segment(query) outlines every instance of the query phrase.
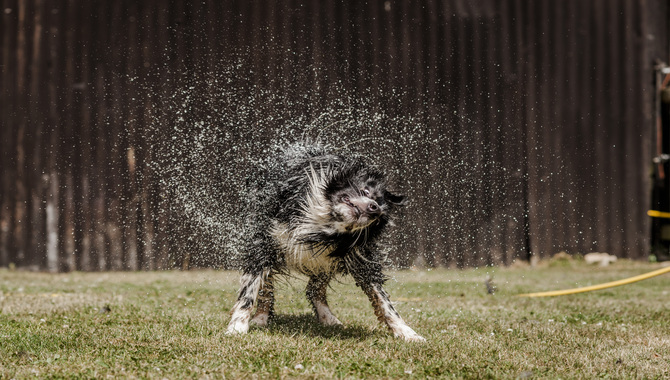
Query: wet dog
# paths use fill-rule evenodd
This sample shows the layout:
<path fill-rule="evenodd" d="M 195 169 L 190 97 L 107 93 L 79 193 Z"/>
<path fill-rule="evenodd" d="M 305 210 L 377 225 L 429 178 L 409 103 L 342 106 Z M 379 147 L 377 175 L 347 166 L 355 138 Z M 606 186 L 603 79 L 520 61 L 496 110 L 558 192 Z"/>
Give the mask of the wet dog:
<path fill-rule="evenodd" d="M 391 221 L 390 214 L 405 202 L 404 197 L 387 191 L 385 175 L 361 156 L 335 154 L 322 145 L 298 144 L 285 149 L 282 158 L 266 162 L 259 175 L 250 181 L 248 193 L 250 218 L 246 230 L 246 245 L 241 264 L 242 268 L 241 287 L 227 330 L 228 334 L 247 333 L 250 322 L 260 326 L 267 325 L 274 312 L 274 281 L 277 275 L 297 271 L 309 277 L 306 293 L 319 322 L 329 326 L 342 324 L 328 306 L 326 295 L 329 282 L 337 275 L 351 275 L 357 284 L 367 295 L 380 322 L 387 325 L 395 336 L 410 341 L 425 340 L 406 324 L 394 308 L 383 286 L 386 278 L 382 271 L 387 260 L 385 255 L 377 246 L 382 233 Z M 258 308 L 252 320 L 252 309 L 256 303 Z"/>

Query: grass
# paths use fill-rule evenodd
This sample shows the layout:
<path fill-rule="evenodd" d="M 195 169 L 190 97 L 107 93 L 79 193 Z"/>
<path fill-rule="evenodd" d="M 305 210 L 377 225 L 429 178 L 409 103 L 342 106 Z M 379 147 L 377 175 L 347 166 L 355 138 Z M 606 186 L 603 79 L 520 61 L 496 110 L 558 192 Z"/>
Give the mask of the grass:
<path fill-rule="evenodd" d="M 237 272 L 212 271 L 132 273 L 72 273 L 56 275 L 0 269 L 0 378 L 66 377 L 215 378 L 439 378 L 670 378 L 670 312 L 668 308 L 669 274 L 627 286 L 590 293 L 554 298 L 530 299 L 514 297 L 518 293 L 568 288 L 611 281 L 657 269 L 661 265 L 622 261 L 606 268 L 589 267 L 575 260 L 531 267 L 393 272 L 387 287 L 401 314 L 415 330 L 428 339 L 428 343 L 407 343 L 394 339 L 385 328 L 379 327 L 365 296 L 348 279 L 333 285 L 330 298 L 333 311 L 347 327 L 320 327 L 311 316 L 311 310 L 303 295 L 305 281 L 291 278 L 278 287 L 277 320 L 267 329 L 254 329 L 247 336 L 224 336 L 238 281 Z M 493 295 L 488 295 L 483 281 L 491 274 L 499 290 Z"/>

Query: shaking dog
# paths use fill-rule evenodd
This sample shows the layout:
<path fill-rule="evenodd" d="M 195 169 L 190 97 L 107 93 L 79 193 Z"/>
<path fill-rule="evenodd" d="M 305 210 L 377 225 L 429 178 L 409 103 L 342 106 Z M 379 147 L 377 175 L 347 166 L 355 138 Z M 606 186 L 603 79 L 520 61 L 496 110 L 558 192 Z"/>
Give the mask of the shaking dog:
<path fill-rule="evenodd" d="M 291 146 L 284 151 L 282 158 L 266 162 L 259 175 L 249 183 L 249 209 L 251 216 L 246 227 L 247 240 L 241 263 L 242 268 L 241 287 L 226 334 L 242 334 L 248 331 L 250 323 L 265 327 L 274 313 L 274 281 L 276 277 L 294 270 L 308 276 L 306 294 L 320 323 L 327 325 L 342 325 L 329 308 L 326 295 L 329 282 L 337 275 L 351 275 L 369 299 L 379 321 L 387 325 L 394 335 L 407 341 L 421 341 L 425 340 L 406 324 L 394 308 L 383 286 L 386 278 L 382 271 L 388 258 L 377 246 L 382 233 L 391 221 L 391 213 L 405 202 L 404 196 L 396 195 L 387 190 L 385 175 L 361 156 L 335 154 L 323 145 L 304 143 Z M 252 320 L 252 310 L 255 304 L 256 312 Z"/>

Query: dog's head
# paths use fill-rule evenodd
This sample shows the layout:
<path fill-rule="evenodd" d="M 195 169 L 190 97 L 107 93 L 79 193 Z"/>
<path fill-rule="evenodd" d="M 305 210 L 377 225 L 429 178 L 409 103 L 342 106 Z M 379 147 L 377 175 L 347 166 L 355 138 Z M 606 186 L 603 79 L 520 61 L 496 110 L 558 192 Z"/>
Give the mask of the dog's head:
<path fill-rule="evenodd" d="M 401 195 L 396 195 L 387 190 L 384 174 L 376 169 L 367 166 L 362 163 L 358 163 L 349 167 L 343 168 L 331 178 L 325 192 L 332 205 L 331 210 L 331 215 L 334 220 L 336 228 L 339 232 L 353 232 L 370 226 L 387 222 L 389 213 L 392 209 L 405 204 L 405 197 Z"/>

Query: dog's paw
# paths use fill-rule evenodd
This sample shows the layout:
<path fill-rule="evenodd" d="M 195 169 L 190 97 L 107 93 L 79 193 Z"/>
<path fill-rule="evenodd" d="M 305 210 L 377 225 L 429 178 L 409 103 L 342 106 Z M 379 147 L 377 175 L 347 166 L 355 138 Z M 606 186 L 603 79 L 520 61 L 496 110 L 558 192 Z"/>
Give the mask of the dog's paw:
<path fill-rule="evenodd" d="M 408 342 L 423 342 L 427 340 L 418 334 L 410 327 L 405 325 L 395 330 L 394 334 L 397 338 L 401 338 Z"/>
<path fill-rule="evenodd" d="M 319 322 L 324 325 L 329 326 L 334 326 L 343 325 L 341 321 L 336 317 L 332 314 L 329 315 L 321 317 L 319 317 Z"/>
<path fill-rule="evenodd" d="M 402 336 L 403 339 L 408 342 L 425 342 L 426 340 L 426 339 L 419 335 L 415 333 L 413 334 L 415 335 L 406 335 Z"/>
<path fill-rule="evenodd" d="M 250 323 L 259 327 L 265 327 L 268 325 L 269 321 L 269 314 L 261 313 L 263 314 L 257 314 L 250 322 Z"/>
<path fill-rule="evenodd" d="M 327 326 L 331 326 L 342 325 L 338 318 L 332 313 L 329 307 L 325 304 L 318 302 L 315 303 L 317 317 L 320 323 Z"/>
<path fill-rule="evenodd" d="M 247 323 L 235 322 L 231 322 L 228 327 L 225 334 L 228 335 L 234 335 L 245 334 L 248 332 L 249 328 L 249 324 Z"/>

